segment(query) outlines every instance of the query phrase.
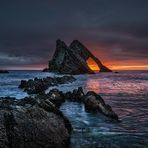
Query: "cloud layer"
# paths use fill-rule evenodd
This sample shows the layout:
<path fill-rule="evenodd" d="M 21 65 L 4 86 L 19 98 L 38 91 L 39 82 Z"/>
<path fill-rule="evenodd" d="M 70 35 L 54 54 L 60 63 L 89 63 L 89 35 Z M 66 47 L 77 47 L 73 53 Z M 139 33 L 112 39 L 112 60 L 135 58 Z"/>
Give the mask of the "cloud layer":
<path fill-rule="evenodd" d="M 58 0 L 43 0 L 45 1 L 37 0 L 6 0 L 0 2 L 0 66 L 3 67 L 12 67 L 30 65 L 48 64 L 46 63 L 51 57 L 55 49 L 55 40 L 59 38 L 63 39 L 69 44 L 74 39 L 78 39 L 88 46 L 89 49 L 108 65 L 114 66 L 126 65 L 131 64 L 136 65 L 148 65 L 147 58 L 148 60 L 148 18 L 147 20 L 148 12 L 148 0 L 91 0 L 77 0 L 73 1 L 65 0 L 60 1 Z"/>

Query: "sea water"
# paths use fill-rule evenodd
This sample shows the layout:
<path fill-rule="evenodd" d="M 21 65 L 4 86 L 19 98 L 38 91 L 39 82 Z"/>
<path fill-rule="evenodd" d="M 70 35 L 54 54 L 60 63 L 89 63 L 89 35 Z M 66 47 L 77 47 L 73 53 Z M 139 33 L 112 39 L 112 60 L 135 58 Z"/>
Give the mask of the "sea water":
<path fill-rule="evenodd" d="M 50 88 L 46 91 L 48 91 L 54 88 L 57 88 L 65 92 L 72 90 L 80 86 L 82 86 L 85 92 L 90 91 L 94 91 L 102 96 L 106 103 L 112 106 L 113 110 L 119 115 L 120 122 L 115 122 L 99 113 L 97 114 L 93 114 L 85 111 L 84 105 L 76 102 L 66 102 L 62 105 L 60 109 L 68 118 L 72 124 L 73 128 L 71 139 L 71 147 L 74 148 L 89 148 L 89 147 L 93 148 L 102 147 L 100 146 L 115 148 L 148 148 L 148 71 L 121 71 L 118 73 L 98 73 L 94 75 L 81 75 L 73 76 L 77 79 L 74 83 L 65 84 Z M 59 76 L 63 76 L 53 73 L 44 73 L 37 71 L 10 71 L 10 74 L 0 74 L 0 97 L 8 96 L 15 97 L 18 99 L 20 99 L 28 95 L 24 92 L 20 88 L 19 90 L 18 86 L 21 80 L 24 79 L 28 80 L 36 77 L 41 78 L 48 76 L 53 76 L 51 77 Z"/>

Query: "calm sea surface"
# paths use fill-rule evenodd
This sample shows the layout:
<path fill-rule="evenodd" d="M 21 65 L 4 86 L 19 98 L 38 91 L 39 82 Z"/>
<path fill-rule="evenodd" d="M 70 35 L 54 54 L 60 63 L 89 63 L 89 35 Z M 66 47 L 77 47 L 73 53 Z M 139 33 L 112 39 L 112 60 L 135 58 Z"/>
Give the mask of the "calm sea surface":
<path fill-rule="evenodd" d="M 74 129 L 71 139 L 71 148 L 83 148 L 87 147 L 96 148 L 102 145 L 113 148 L 148 148 L 148 72 L 144 71 L 123 71 L 117 74 L 113 73 L 100 73 L 93 75 L 80 75 L 74 76 L 78 79 L 76 81 L 70 84 L 66 84 L 58 86 L 59 89 L 65 92 L 76 88 L 80 86 L 84 87 L 84 91 L 94 91 L 100 94 L 108 104 L 110 104 L 115 112 L 119 115 L 121 122 L 118 123 L 114 122 L 100 114 L 93 114 L 86 112 L 83 105 L 75 102 L 65 102 L 60 108 L 63 112 L 70 120 Z M 48 76 L 57 76 L 56 74 L 52 73 L 44 73 L 37 71 L 12 71 L 8 74 L 0 74 L 0 97 L 7 96 L 11 96 L 20 99 L 28 95 L 17 87 L 22 79 L 28 79 L 38 77 L 42 78 Z M 48 91 L 55 87 L 53 87 L 46 90 Z M 58 75 L 59 76 L 63 75 Z"/>

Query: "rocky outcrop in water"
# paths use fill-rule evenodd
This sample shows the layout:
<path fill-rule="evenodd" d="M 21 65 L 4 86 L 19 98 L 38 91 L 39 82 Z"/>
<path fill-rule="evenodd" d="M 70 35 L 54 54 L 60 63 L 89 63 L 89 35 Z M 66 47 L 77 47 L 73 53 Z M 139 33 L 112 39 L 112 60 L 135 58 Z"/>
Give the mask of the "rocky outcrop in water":
<path fill-rule="evenodd" d="M 41 71 L 44 72 L 48 72 L 50 70 L 47 68 L 45 68 Z"/>
<path fill-rule="evenodd" d="M 75 101 L 84 103 L 86 111 L 95 112 L 95 113 L 100 112 L 104 114 L 104 115 L 113 119 L 118 120 L 118 115 L 112 110 L 111 106 L 105 103 L 105 102 L 101 96 L 92 91 L 87 92 L 86 94 L 84 93 L 82 88 L 80 86 L 79 88 L 74 90 L 71 92 L 64 93 L 61 95 L 65 97 L 64 98 L 70 101 Z"/>
<path fill-rule="evenodd" d="M 90 58 L 92 58 L 96 63 L 100 69 L 100 72 L 111 72 L 111 70 L 102 64 L 102 62 L 97 58 L 81 43 L 77 40 L 75 40 L 71 43 L 69 47 L 62 41 L 61 40 L 57 40 L 56 45 L 56 50 L 51 61 L 49 61 L 49 71 L 52 72 L 58 72 L 64 74 L 83 74 L 87 73 L 90 74 L 94 74 L 94 71 L 90 69 L 90 68 L 87 64 L 87 60 Z"/>
<path fill-rule="evenodd" d="M 79 102 L 84 104 L 86 111 L 93 112 L 95 113 L 100 112 L 104 114 L 104 115 L 113 119 L 114 119 L 118 120 L 118 116 L 112 109 L 110 105 L 106 104 L 102 97 L 94 92 L 91 91 L 86 93 L 86 94 L 84 93 L 82 87 L 77 88 L 79 89 L 74 89 L 73 91 L 65 92 L 65 93 L 56 89 L 52 89 L 49 93 L 45 94 L 40 94 L 35 97 L 35 99 L 45 100 L 47 99 L 51 101 L 56 107 L 60 107 L 62 103 L 66 101 Z"/>
<path fill-rule="evenodd" d="M 36 98 L 35 96 L 35 99 L 45 100 L 47 99 L 51 101 L 55 106 L 59 108 L 63 102 L 67 101 L 78 102 L 83 103 L 85 107 L 86 111 L 92 112 L 95 113 L 99 112 L 105 115 L 106 116 L 116 120 L 118 120 L 118 116 L 112 109 L 110 105 L 106 104 L 102 97 L 94 92 L 92 91 L 90 91 L 85 94 L 83 91 L 82 87 L 77 88 L 79 89 L 74 89 L 73 91 L 65 92 L 59 91 L 58 89 L 54 89 L 50 90 L 50 92 L 46 94 L 38 94 Z"/>
<path fill-rule="evenodd" d="M 118 119 L 118 117 L 116 113 L 112 110 L 111 106 L 105 103 L 105 102 L 100 95 L 99 95 L 94 92 L 90 91 L 91 92 L 88 92 L 85 96 L 84 100 L 85 108 L 90 111 L 94 112 L 98 112 L 99 111 L 105 115 L 106 116 L 116 119 Z"/>
<path fill-rule="evenodd" d="M 35 98 L 27 97 L 23 99 L 19 100 L 17 100 L 14 98 L 10 98 L 8 97 L 4 98 L 0 98 L 0 147 L 3 148 L 42 148 L 40 147 L 47 148 L 69 148 L 70 133 L 72 129 L 71 125 L 67 118 L 60 112 L 50 100 L 50 96 L 45 98 L 44 98 L 37 96 Z"/>
<path fill-rule="evenodd" d="M 65 93 L 57 89 L 53 89 L 46 94 L 44 93 L 35 95 L 34 97 L 26 97 L 17 101 L 15 98 L 6 97 L 4 98 L 0 98 L 0 147 L 9 148 L 39 148 L 43 147 L 54 148 L 69 148 L 70 134 L 72 130 L 72 127 L 69 121 L 62 113 L 58 108 L 60 107 L 63 102 L 67 101 L 71 101 L 75 102 L 76 101 L 84 104 L 86 111 L 95 113 L 100 112 L 109 118 L 114 119 L 118 121 L 118 117 L 116 113 L 112 109 L 109 105 L 106 104 L 102 97 L 94 92 L 90 92 L 84 93 L 82 88 L 80 86 L 79 88 Z"/>
<path fill-rule="evenodd" d="M 1 74 L 5 73 L 9 73 L 9 71 L 5 70 L 0 70 L 0 74 L 3 73 Z"/>
<path fill-rule="evenodd" d="M 48 87 L 52 86 L 56 86 L 60 84 L 70 83 L 76 80 L 75 79 L 73 76 L 64 76 L 62 77 L 57 77 L 51 78 L 53 77 L 48 77 L 41 79 L 37 78 L 28 80 L 29 81 L 25 80 L 22 80 L 20 86 L 19 84 L 19 88 L 24 89 L 24 91 L 25 91 L 29 94 L 33 94 L 44 93 L 45 90 L 49 88 Z"/>

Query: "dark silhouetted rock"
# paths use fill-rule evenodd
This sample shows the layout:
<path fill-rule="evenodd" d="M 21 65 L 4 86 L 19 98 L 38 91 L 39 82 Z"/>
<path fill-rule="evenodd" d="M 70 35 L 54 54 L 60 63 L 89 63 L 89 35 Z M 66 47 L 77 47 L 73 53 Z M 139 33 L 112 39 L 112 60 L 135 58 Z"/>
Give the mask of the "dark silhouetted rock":
<path fill-rule="evenodd" d="M 5 73 L 9 73 L 9 71 L 5 70 L 0 70 L 0 74 L 3 73 L 1 74 Z"/>
<path fill-rule="evenodd" d="M 41 71 L 43 72 L 49 72 L 49 70 L 50 69 L 46 68 Z"/>
<path fill-rule="evenodd" d="M 90 74 L 94 74 L 94 71 L 90 69 L 90 68 L 87 63 L 87 60 L 90 58 L 92 58 L 96 63 L 100 69 L 100 72 L 111 72 L 111 70 L 102 64 L 100 60 L 93 55 L 83 44 L 76 40 L 75 40 L 71 43 L 69 47 L 62 41 L 61 40 L 57 40 L 56 45 L 56 50 L 51 61 L 49 61 L 49 71 L 54 72 L 58 72 L 64 74 L 83 74 L 87 73 Z"/>

